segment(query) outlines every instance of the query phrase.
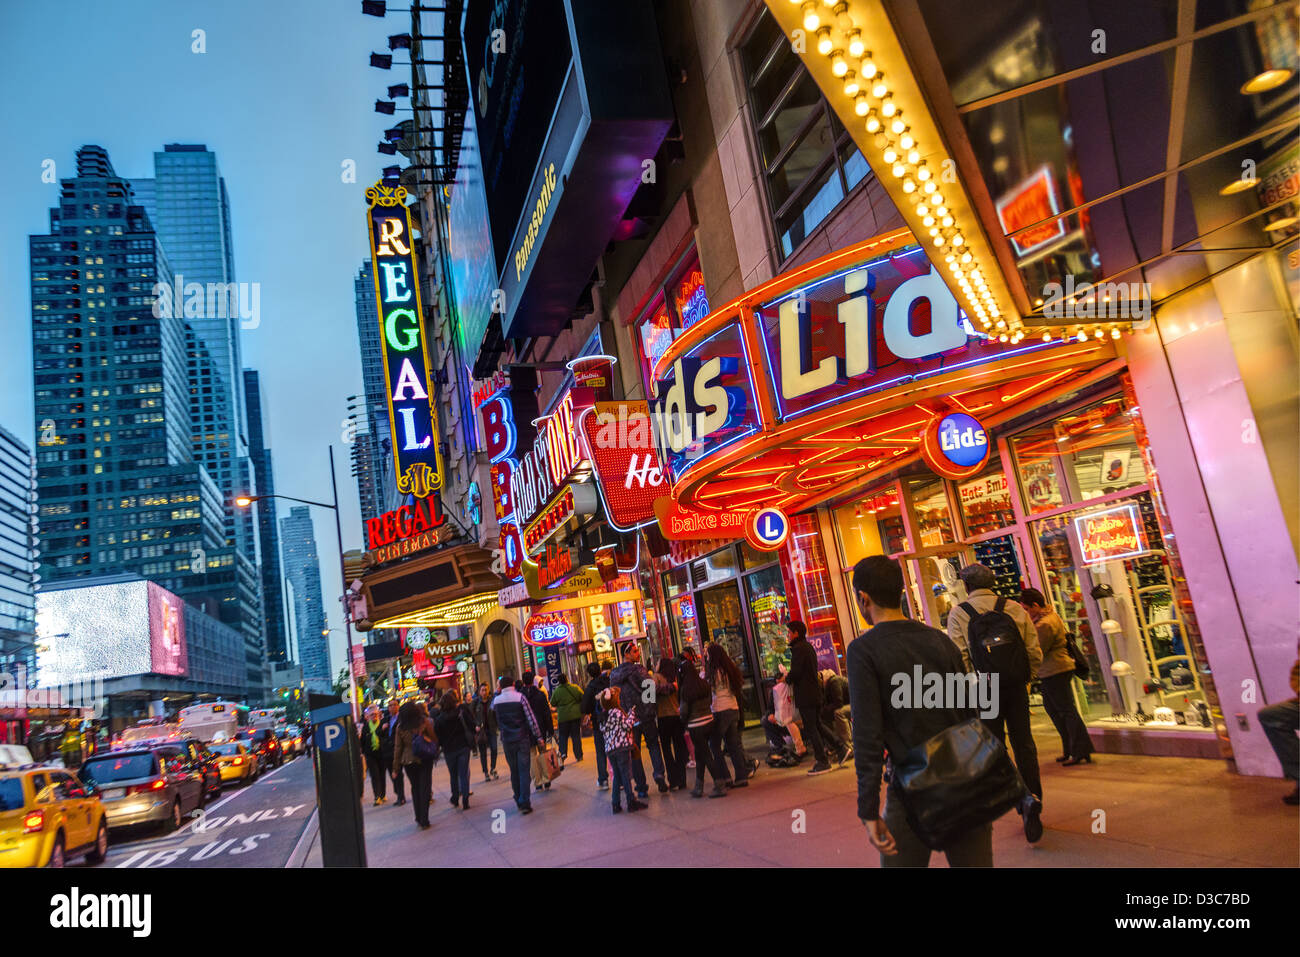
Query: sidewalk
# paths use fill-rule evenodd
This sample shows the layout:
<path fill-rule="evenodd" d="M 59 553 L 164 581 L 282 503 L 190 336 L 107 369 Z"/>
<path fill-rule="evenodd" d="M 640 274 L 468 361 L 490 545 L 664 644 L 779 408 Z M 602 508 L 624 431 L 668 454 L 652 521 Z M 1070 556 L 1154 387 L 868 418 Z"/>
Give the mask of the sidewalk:
<path fill-rule="evenodd" d="M 693 799 L 688 792 L 659 793 L 652 787 L 647 812 L 611 815 L 609 792 L 596 791 L 594 756 L 589 749 L 583 763 L 569 762 L 550 790 L 532 796 L 535 813 L 524 818 L 514 809 L 505 759 L 498 760 L 499 780 L 484 784 L 478 758 L 473 758 L 471 810 L 450 807 L 447 771 L 441 762 L 435 769 L 430 831 L 418 832 L 410 805 L 373 807 L 368 784 L 364 816 L 369 866 L 398 867 L 624 866 L 878 866 L 878 854 L 869 846 L 857 817 L 853 766 L 808 778 L 808 763 L 792 770 L 763 767 L 749 787 L 718 800 Z M 1222 761 L 1101 754 L 1095 764 L 1063 769 L 1053 761 L 1059 743 L 1048 728 L 1038 739 L 1045 793 L 1044 838 L 1035 846 L 1026 845 L 1017 815 L 1007 814 L 994 825 L 994 860 L 999 867 L 1295 867 L 1300 861 L 1300 831 L 1297 810 L 1280 802 L 1290 782 L 1234 775 Z M 321 867 L 318 838 L 305 858 L 304 866 Z M 746 738 L 751 756 L 762 758 L 761 740 Z M 1104 833 L 1093 833 L 1094 820 L 1104 824 Z M 943 866 L 943 857 L 936 853 L 931 865 Z"/>

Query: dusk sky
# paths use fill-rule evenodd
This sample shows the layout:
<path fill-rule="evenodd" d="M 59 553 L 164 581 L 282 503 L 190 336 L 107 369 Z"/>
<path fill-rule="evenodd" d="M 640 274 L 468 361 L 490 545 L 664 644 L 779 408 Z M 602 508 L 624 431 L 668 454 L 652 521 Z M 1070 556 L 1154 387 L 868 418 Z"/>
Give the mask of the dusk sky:
<path fill-rule="evenodd" d="M 236 279 L 260 284 L 261 326 L 242 333 L 243 365 L 260 371 L 278 493 L 329 501 L 328 445 L 335 444 L 345 549 L 362 545 L 357 496 L 341 431 L 347 396 L 362 391 L 352 281 L 368 249 L 363 191 L 393 159 L 375 152 L 384 129 L 403 118 L 375 114 L 373 101 L 410 74 L 402 65 L 387 73 L 368 67 L 368 53 L 387 50 L 386 35 L 405 30 L 406 17 L 365 18 L 356 0 L 227 0 L 218 4 L 70 0 L 58 3 L 0 4 L 0 73 L 6 94 L 0 101 L 0 178 L 7 186 L 0 195 L 0 423 L 30 445 L 34 440 L 28 235 L 48 232 L 48 210 L 58 203 L 59 185 L 41 181 L 42 163 L 52 158 L 59 178 L 75 176 L 75 150 L 86 143 L 105 147 L 119 176 L 152 177 L 152 155 L 169 143 L 203 144 L 216 153 L 230 196 Z M 329 511 L 313 509 L 335 674 L 345 660 L 335 531 Z M 205 30 L 206 53 L 192 52 L 194 30 Z M 356 182 L 342 182 L 343 161 L 355 160 Z"/>

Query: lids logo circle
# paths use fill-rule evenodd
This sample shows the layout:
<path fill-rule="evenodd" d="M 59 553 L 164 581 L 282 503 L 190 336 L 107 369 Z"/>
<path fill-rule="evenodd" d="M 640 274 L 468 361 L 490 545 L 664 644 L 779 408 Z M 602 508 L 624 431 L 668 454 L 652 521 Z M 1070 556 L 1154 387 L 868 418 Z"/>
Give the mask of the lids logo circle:
<path fill-rule="evenodd" d="M 992 447 L 987 431 L 980 421 L 966 413 L 949 411 L 931 422 L 925 431 L 921 451 L 928 465 L 938 474 L 953 479 L 970 477 L 982 469 L 988 460 Z"/>
<path fill-rule="evenodd" d="M 789 533 L 789 519 L 781 509 L 774 507 L 766 507 L 757 510 L 748 517 L 745 525 L 746 539 L 751 546 L 759 550 L 774 551 L 780 548 L 785 542 Z"/>

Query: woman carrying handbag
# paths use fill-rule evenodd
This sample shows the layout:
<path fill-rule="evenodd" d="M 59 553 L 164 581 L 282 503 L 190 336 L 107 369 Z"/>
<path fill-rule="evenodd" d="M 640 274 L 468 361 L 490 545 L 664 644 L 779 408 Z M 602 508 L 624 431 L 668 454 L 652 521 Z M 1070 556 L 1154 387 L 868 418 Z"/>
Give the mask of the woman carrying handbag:
<path fill-rule="evenodd" d="M 421 705 L 409 701 L 399 711 L 393 754 L 394 768 L 402 769 L 409 778 L 411 785 L 411 800 L 417 825 L 422 831 L 430 828 L 429 807 L 431 802 L 432 770 L 439 753 L 438 740 L 432 723 Z"/>

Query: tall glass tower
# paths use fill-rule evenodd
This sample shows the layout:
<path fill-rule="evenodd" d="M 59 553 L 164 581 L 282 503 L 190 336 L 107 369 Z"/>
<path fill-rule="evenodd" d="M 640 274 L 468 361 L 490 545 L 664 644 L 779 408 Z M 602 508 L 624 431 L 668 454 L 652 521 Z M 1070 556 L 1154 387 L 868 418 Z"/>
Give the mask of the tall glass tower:
<path fill-rule="evenodd" d="M 269 662 L 283 664 L 289 661 L 285 627 L 278 524 L 274 499 L 266 498 L 256 504 L 256 518 L 262 561 L 260 568 L 264 600 L 263 607 L 266 625 L 267 657 Z M 258 371 L 245 368 L 243 376 L 251 450 L 250 457 L 255 475 L 257 494 L 268 497 L 274 494 L 272 459 L 265 428 L 264 408 Z"/>
<path fill-rule="evenodd" d="M 325 610 L 322 601 L 322 589 L 319 560 L 310 509 L 304 506 L 291 508 L 290 515 L 281 520 L 281 543 L 285 575 L 292 587 L 298 659 L 303 671 L 303 679 L 308 688 L 327 693 L 332 686 Z"/>
<path fill-rule="evenodd" d="M 36 511 L 35 462 L 30 450 L 10 432 L 0 426 L 0 673 L 6 672 L 15 678 L 24 673 L 28 686 L 32 683 L 35 666 L 34 625 L 36 558 Z"/>
<path fill-rule="evenodd" d="M 252 491 L 246 405 L 243 389 L 240 337 L 241 309 L 252 314 L 251 292 L 232 301 L 227 292 L 235 282 L 229 197 L 214 154 L 203 145 L 169 144 L 154 154 L 154 177 L 131 181 L 139 201 L 146 209 L 165 251 L 182 295 L 176 302 L 177 314 L 183 314 L 210 355 L 213 375 L 196 391 L 192 436 L 196 459 L 204 464 L 223 493 L 226 505 L 226 538 L 256 564 L 258 537 L 242 522 L 232 502 L 236 494 Z M 192 360 L 191 376 L 200 371 Z"/>

